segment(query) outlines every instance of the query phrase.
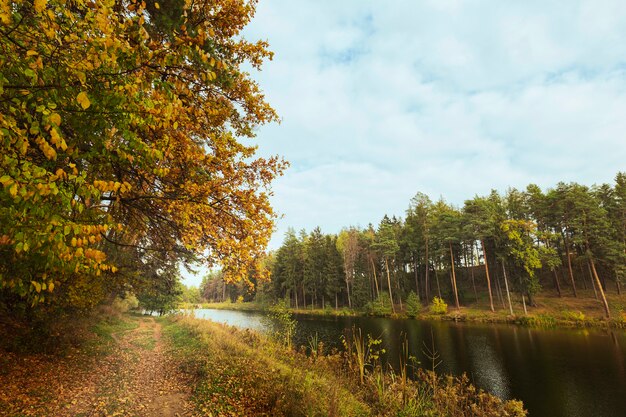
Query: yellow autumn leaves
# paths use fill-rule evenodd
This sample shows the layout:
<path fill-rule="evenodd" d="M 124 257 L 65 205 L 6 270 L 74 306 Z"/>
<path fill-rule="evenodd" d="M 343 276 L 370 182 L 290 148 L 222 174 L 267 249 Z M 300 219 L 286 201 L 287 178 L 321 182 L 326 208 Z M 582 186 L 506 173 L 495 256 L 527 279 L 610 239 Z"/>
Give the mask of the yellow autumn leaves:
<path fill-rule="evenodd" d="M 79 103 L 83 110 L 85 110 L 90 107 L 91 103 L 86 92 L 80 92 L 76 98 L 76 101 Z"/>
<path fill-rule="evenodd" d="M 263 42 L 250 43 L 239 37 L 242 26 L 254 14 L 254 2 L 234 0 L 199 3 L 183 2 L 181 15 L 156 4 L 149 7 L 143 2 L 76 2 L 70 7 L 62 0 L 31 0 L 32 10 L 18 19 L 14 1 L 0 0 L 0 21 L 16 23 L 12 40 L 0 34 L 0 184 L 0 196 L 7 205 L 0 207 L 0 236 L 7 236 L 11 249 L 6 259 L 0 259 L 0 286 L 9 281 L 19 296 L 40 302 L 45 281 L 48 290 L 50 277 L 65 290 L 61 294 L 78 294 L 73 289 L 85 289 L 85 298 L 102 293 L 111 280 L 96 280 L 100 274 L 116 272 L 117 257 L 134 259 L 149 251 L 167 254 L 166 262 L 178 262 L 175 257 L 180 251 L 190 258 L 211 256 L 210 261 L 223 263 L 231 278 L 245 278 L 270 236 L 274 216 L 264 189 L 285 166 L 278 158 L 255 159 L 253 146 L 243 145 L 238 138 L 253 135 L 258 125 L 277 119 L 274 111 L 265 101 L 257 84 L 238 66 L 247 61 L 255 66 L 271 55 Z M 193 23 L 191 16 L 213 16 Z M 65 302 L 79 302 L 74 295 Z"/>

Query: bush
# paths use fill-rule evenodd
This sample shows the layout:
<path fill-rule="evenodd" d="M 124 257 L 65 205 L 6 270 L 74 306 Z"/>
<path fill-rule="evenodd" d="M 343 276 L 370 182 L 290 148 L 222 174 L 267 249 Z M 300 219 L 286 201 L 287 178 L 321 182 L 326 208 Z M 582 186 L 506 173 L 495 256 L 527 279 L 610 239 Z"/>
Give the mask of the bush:
<path fill-rule="evenodd" d="M 366 313 L 370 315 L 377 316 L 387 316 L 392 313 L 391 302 L 389 295 L 385 293 L 381 293 L 377 299 L 368 303 L 365 308 Z"/>
<path fill-rule="evenodd" d="M 556 327 L 557 322 L 555 318 L 546 314 L 539 314 L 535 316 L 523 316 L 518 319 L 518 323 L 528 326 L 540 327 L 544 327 L 549 328 Z"/>
<path fill-rule="evenodd" d="M 433 299 L 433 303 L 430 308 L 432 313 L 435 314 L 444 315 L 442 314 L 447 314 L 448 309 L 448 305 L 446 304 L 444 300 L 438 297 L 434 297 Z"/>
<path fill-rule="evenodd" d="M 580 311 L 565 311 L 564 314 L 564 318 L 567 320 L 573 321 L 579 323 L 584 323 L 586 319 L 586 317 L 584 313 Z"/>
<path fill-rule="evenodd" d="M 291 349 L 293 337 L 295 332 L 297 322 L 293 318 L 293 316 L 286 302 L 279 302 L 271 307 L 269 309 L 266 323 L 270 329 L 269 333 L 272 338 L 290 349 Z"/>
<path fill-rule="evenodd" d="M 409 317 L 416 317 L 421 310 L 421 304 L 419 299 L 415 292 L 411 291 L 408 296 L 406 302 L 406 315 Z"/>

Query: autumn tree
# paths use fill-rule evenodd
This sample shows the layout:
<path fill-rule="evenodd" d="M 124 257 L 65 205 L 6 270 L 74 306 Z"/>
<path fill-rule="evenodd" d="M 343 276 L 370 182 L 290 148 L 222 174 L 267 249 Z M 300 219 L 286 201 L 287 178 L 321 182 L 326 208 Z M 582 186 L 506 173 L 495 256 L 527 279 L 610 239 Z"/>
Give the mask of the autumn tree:
<path fill-rule="evenodd" d="M 186 264 L 200 259 L 210 265 L 220 263 L 227 280 L 245 279 L 269 240 L 275 216 L 268 201 L 269 185 L 286 165 L 279 159 L 255 157 L 255 145 L 250 141 L 257 126 L 275 120 L 277 116 L 243 66 L 259 67 L 271 55 L 265 42 L 250 42 L 242 38 L 241 31 L 254 15 L 256 1 L 224 0 L 150 2 L 122 1 L 91 2 L 50 0 L 22 1 L 3 0 L 0 4 L 0 208 L 0 282 L 2 301 L 15 305 L 52 303 L 67 306 L 97 303 L 107 292 L 119 267 L 109 255 L 111 247 L 135 249 L 140 257 L 155 251 L 169 268 L 174 258 Z"/>

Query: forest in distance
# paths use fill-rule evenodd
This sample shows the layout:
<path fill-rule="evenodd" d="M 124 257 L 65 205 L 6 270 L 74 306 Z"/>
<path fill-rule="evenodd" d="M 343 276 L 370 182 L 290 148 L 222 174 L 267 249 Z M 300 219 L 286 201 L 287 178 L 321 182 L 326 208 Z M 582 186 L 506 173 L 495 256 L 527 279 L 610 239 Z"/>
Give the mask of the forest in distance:
<path fill-rule="evenodd" d="M 626 267 L 626 173 L 617 173 L 615 183 L 589 187 L 575 183 L 561 183 L 544 191 L 532 183 L 525 190 L 509 189 L 503 194 L 496 192 L 466 200 L 463 207 L 455 207 L 444 200 L 432 201 L 427 195 L 419 193 L 411 200 L 404 218 L 384 216 L 377 225 L 369 224 L 366 228 L 348 227 L 335 234 L 324 234 L 318 226 L 312 232 L 289 230 L 281 246 L 267 255 L 263 266 L 271 271 L 271 282 L 263 282 L 250 275 L 250 280 L 254 285 L 222 283 L 219 272 L 209 273 L 200 287 L 200 298 L 212 301 L 274 301 L 286 298 L 293 308 L 347 307 L 359 309 L 388 308 L 394 313 L 417 300 L 427 304 L 435 297 L 443 299 L 453 307 L 482 300 L 491 311 L 501 308 L 512 312 L 511 297 L 534 307 L 536 294 L 540 291 L 550 292 L 560 297 L 580 297 L 581 290 L 593 289 L 593 295 L 603 307 L 604 315 L 621 314 L 623 307 L 616 305 L 612 308 L 607 300 L 607 291 L 621 294 Z"/>

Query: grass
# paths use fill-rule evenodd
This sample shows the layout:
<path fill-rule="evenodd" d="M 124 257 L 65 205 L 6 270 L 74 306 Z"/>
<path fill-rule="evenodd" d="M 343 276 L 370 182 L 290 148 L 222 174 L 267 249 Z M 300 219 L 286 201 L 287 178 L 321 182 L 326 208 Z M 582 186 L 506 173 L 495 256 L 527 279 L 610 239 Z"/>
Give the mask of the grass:
<path fill-rule="evenodd" d="M 163 325 L 163 333 L 171 356 L 176 359 L 194 387 L 193 399 L 198 412 L 217 415 L 326 416 L 403 416 L 415 415 L 436 416 L 485 416 L 500 415 L 525 416 L 520 402 L 504 402 L 473 387 L 466 378 L 438 377 L 431 373 L 420 370 L 418 380 L 408 380 L 381 367 L 375 355 L 361 357 L 362 367 L 358 364 L 358 349 L 348 349 L 342 353 L 306 355 L 304 349 L 297 351 L 287 349 L 275 342 L 254 332 L 183 316 L 158 319 Z"/>

